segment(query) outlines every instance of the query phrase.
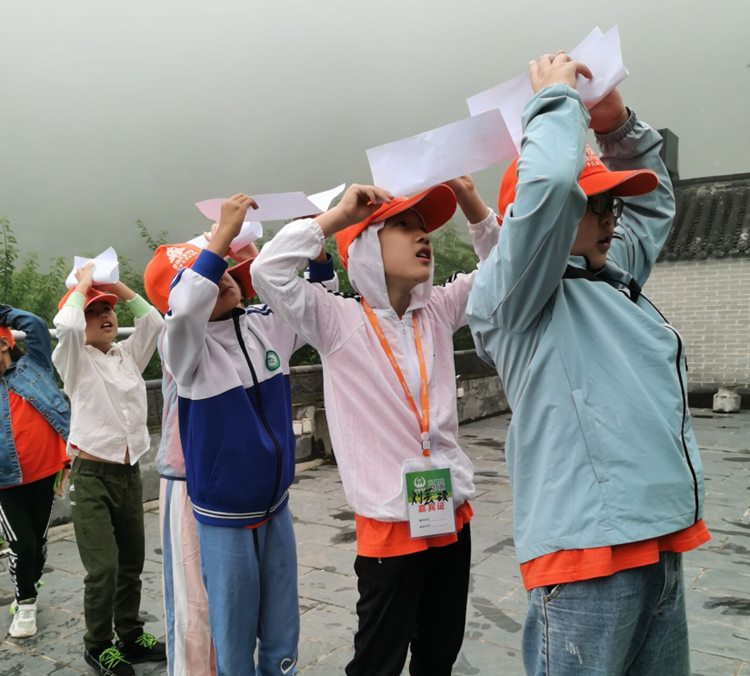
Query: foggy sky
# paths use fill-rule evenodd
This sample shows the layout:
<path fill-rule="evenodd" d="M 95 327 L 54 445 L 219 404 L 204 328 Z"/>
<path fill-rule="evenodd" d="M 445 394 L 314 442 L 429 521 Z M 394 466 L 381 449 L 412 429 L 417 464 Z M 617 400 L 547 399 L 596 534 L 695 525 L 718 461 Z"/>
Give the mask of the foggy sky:
<path fill-rule="evenodd" d="M 133 224 L 140 217 L 153 232 L 166 228 L 172 241 L 183 241 L 207 224 L 193 205 L 198 200 L 231 194 L 297 190 L 313 193 L 342 182 L 370 182 L 365 149 L 469 116 L 464 98 L 525 71 L 528 60 L 543 52 L 572 48 L 597 24 L 604 30 L 619 23 L 625 64 L 632 74 L 620 87 L 627 104 L 654 127 L 670 127 L 680 138 L 680 171 L 682 178 L 750 172 L 750 51 L 747 38 L 750 4 L 745 0 L 692 3 L 660 0 L 537 2 L 498 0 L 314 0 L 181 0 L 64 0 L 0 0 L 0 215 L 10 219 L 23 249 L 39 251 L 41 258 L 101 250 L 110 244 L 142 264 L 148 253 Z M 494 204 L 502 166 L 483 171 L 476 179 L 487 203 Z"/>

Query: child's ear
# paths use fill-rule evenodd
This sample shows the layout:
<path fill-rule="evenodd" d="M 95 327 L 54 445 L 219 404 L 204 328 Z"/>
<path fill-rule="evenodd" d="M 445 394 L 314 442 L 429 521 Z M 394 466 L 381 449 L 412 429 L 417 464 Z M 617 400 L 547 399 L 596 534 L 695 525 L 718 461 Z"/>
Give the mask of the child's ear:
<path fill-rule="evenodd" d="M 11 349 L 7 341 L 8 340 L 4 338 L 0 338 L 0 352 L 7 352 Z"/>

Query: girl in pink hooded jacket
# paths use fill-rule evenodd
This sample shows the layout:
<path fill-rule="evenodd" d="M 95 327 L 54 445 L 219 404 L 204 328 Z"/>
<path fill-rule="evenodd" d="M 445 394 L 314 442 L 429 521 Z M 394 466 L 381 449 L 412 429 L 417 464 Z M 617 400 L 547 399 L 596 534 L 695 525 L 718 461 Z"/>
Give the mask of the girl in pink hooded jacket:
<path fill-rule="evenodd" d="M 449 675 L 463 640 L 470 562 L 470 498 L 474 496 L 473 464 L 459 446 L 452 336 L 466 322 L 465 309 L 474 274 L 462 274 L 445 286 L 433 287 L 433 254 L 428 234 L 451 219 L 458 202 L 467 218 L 476 253 L 482 261 L 497 241 L 498 228 L 495 215 L 481 200 L 470 177 L 462 177 L 409 198 L 395 198 L 380 188 L 352 185 L 337 206 L 317 217 L 287 224 L 263 249 L 253 266 L 253 281 L 258 294 L 320 353 L 323 366 L 325 405 L 331 437 L 347 501 L 356 513 L 357 534 L 358 620 L 354 657 L 345 672 L 351 676 L 400 674 L 411 644 L 410 674 Z M 304 282 L 299 273 L 322 248 L 326 236 L 336 234 L 340 257 L 358 294 L 347 297 Z"/>

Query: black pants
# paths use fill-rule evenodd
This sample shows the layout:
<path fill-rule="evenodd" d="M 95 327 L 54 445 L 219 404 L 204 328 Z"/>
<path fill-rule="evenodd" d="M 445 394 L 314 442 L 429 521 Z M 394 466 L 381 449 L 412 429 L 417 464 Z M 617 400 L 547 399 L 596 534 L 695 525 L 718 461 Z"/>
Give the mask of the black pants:
<path fill-rule="evenodd" d="M 17 601 L 35 599 L 37 595 L 37 584 L 41 578 L 47 552 L 46 543 L 47 533 L 54 497 L 54 485 L 56 473 L 43 479 L 27 484 L 0 490 L 0 523 L 11 550 L 9 569 L 14 586 Z"/>
<path fill-rule="evenodd" d="M 86 626 L 84 641 L 87 650 L 98 650 L 111 644 L 113 637 L 113 624 L 119 638 L 128 641 L 142 634 L 143 621 L 138 617 L 141 598 L 141 574 L 143 569 L 145 552 L 144 519 L 141 476 L 138 464 L 132 466 L 76 458 L 71 471 L 69 488 L 75 536 L 81 560 L 86 571 L 84 582 L 84 614 Z"/>
<path fill-rule="evenodd" d="M 354 568 L 358 578 L 359 599 L 357 605 L 359 627 L 354 639 L 355 656 L 345 669 L 348 676 L 398 676 L 401 672 L 411 645 L 411 658 L 409 671 L 412 676 L 449 676 L 462 644 L 464 634 L 471 554 L 470 526 L 466 524 L 454 544 L 409 555 L 384 558 L 356 557 Z"/>

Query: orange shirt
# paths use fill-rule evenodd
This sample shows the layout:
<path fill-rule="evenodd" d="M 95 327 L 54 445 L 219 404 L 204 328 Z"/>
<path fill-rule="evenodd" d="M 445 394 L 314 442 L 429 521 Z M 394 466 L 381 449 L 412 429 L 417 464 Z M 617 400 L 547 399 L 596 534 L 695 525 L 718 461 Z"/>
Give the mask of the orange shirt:
<path fill-rule="evenodd" d="M 8 391 L 12 432 L 24 485 L 51 476 L 61 470 L 68 461 L 65 441 L 33 406 L 16 393 Z"/>
<path fill-rule="evenodd" d="M 521 564 L 521 574 L 525 588 L 529 590 L 542 586 L 548 586 L 608 576 L 623 570 L 658 563 L 660 553 L 665 551 L 682 553 L 696 548 L 709 540 L 710 535 L 702 519 L 691 526 L 677 532 L 644 541 L 587 549 L 557 551 Z"/>
<path fill-rule="evenodd" d="M 465 525 L 470 522 L 474 512 L 467 500 L 457 508 L 455 513 L 456 525 L 456 533 L 425 538 L 411 538 L 408 522 L 386 522 L 365 517 L 355 514 L 357 546 L 357 554 L 364 557 L 383 558 L 405 555 L 425 551 L 430 548 L 446 546 L 457 542 L 457 535 Z"/>

